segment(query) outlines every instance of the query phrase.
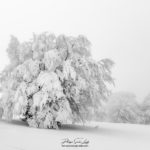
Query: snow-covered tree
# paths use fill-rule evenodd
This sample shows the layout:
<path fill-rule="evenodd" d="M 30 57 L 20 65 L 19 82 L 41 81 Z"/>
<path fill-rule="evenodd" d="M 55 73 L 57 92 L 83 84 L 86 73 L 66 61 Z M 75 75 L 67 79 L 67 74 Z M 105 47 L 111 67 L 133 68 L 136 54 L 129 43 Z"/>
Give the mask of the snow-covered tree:
<path fill-rule="evenodd" d="M 141 123 L 148 124 L 150 124 L 150 94 L 148 94 L 144 99 L 144 100 L 141 105 L 141 110 L 143 114 L 143 115 L 142 118 L 143 116 Z"/>
<path fill-rule="evenodd" d="M 101 107 L 102 101 L 106 100 L 110 92 L 107 87 L 107 85 L 113 83 L 113 79 L 111 76 L 111 68 L 113 63 L 110 59 L 105 59 L 98 61 L 93 60 L 91 54 L 91 44 L 84 36 L 72 37 L 61 35 L 57 37 L 55 35 L 47 33 L 41 33 L 43 34 L 33 36 L 33 39 L 27 42 L 21 43 L 14 37 L 12 37 L 7 51 L 10 59 L 10 65 L 5 68 L 1 75 L 2 98 L 1 105 L 3 106 L 4 114 L 4 118 L 13 119 L 14 116 L 20 116 L 24 120 L 26 120 L 30 126 L 45 128 L 57 128 L 62 123 L 67 123 L 84 122 L 87 120 L 91 120 L 94 115 L 98 114 Z"/>
<path fill-rule="evenodd" d="M 138 104 L 136 100 L 136 96 L 134 94 L 127 92 L 115 92 L 117 93 L 113 93 L 109 98 L 109 100 L 106 106 L 108 120 L 112 122 L 121 123 L 139 123 L 141 118 L 140 117 L 140 109 Z"/>

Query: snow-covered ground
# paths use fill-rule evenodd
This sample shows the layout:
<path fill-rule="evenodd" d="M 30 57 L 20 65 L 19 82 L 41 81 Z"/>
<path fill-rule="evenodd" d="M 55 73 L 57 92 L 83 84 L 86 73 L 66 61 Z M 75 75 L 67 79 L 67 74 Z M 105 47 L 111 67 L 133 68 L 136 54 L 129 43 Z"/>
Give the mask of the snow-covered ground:
<path fill-rule="evenodd" d="M 18 121 L 7 122 L 5 121 L 0 121 L 0 150 L 58 150 L 56 149 L 61 150 L 61 149 L 65 150 L 76 149 L 81 150 L 79 149 L 92 150 L 150 150 L 150 126 L 138 125 L 121 124 L 105 123 L 95 123 L 98 125 L 92 124 L 89 126 L 69 125 L 65 125 L 59 130 L 45 129 L 41 129 L 31 128 L 26 125 L 26 123 Z M 62 147 L 61 144 L 62 140 L 66 138 L 72 140 L 76 138 L 84 138 L 88 140 L 89 140 L 89 142 L 88 147 Z"/>

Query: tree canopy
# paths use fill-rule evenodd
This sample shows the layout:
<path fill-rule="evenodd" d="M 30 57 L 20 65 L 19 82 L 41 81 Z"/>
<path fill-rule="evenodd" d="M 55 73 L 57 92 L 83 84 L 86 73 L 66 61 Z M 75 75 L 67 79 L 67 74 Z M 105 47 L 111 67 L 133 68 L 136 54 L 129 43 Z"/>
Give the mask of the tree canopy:
<path fill-rule="evenodd" d="M 110 92 L 106 84 L 113 84 L 113 79 L 111 75 L 111 69 L 114 63 L 109 59 L 103 59 L 99 61 L 92 60 L 91 49 L 91 44 L 87 38 L 81 35 L 77 37 L 73 37 L 62 35 L 56 36 L 53 34 L 43 33 L 38 35 L 34 34 L 32 39 L 26 42 L 20 43 L 16 37 L 12 36 L 7 50 L 10 60 L 10 64 L 1 73 L 1 77 L 2 97 L 1 104 L 4 110 L 4 117 L 7 119 L 13 119 L 14 116 L 21 116 L 27 121 L 30 126 L 45 128 L 58 128 L 57 122 L 63 123 L 72 122 L 70 123 L 80 122 L 84 122 L 87 120 L 91 120 L 93 116 L 97 114 L 101 108 L 102 102 L 106 100 Z"/>
<path fill-rule="evenodd" d="M 139 123 L 141 120 L 141 114 L 140 107 L 137 102 L 136 100 L 136 96 L 133 94 L 129 92 L 117 92 L 110 95 L 109 100 L 106 106 L 107 116 L 109 121 L 113 122 L 122 123 Z"/>

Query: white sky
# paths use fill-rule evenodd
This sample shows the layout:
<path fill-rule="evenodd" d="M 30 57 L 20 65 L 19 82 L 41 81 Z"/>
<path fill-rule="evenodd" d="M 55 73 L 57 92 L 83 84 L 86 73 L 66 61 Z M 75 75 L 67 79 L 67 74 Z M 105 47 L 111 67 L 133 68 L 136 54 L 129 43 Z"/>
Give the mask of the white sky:
<path fill-rule="evenodd" d="M 107 58 L 111 58 L 116 64 L 113 70 L 113 75 L 116 80 L 116 84 L 115 91 L 129 91 L 135 93 L 140 100 L 150 92 L 150 0 L 123 0 L 125 1 L 117 0 L 53 0 L 0 0 L 0 69 L 1 71 L 8 62 L 8 60 L 5 51 L 9 42 L 11 34 L 15 35 L 21 41 L 27 40 L 31 38 L 33 32 L 38 33 L 46 31 L 52 32 L 57 35 L 62 33 L 69 35 L 77 36 L 79 34 L 84 34 L 92 43 L 92 52 L 95 59 Z"/>

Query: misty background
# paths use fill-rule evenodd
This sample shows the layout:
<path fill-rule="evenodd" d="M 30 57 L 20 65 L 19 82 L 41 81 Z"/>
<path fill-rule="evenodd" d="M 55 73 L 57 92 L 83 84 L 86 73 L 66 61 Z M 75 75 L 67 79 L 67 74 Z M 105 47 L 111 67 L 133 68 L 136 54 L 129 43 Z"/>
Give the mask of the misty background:
<path fill-rule="evenodd" d="M 10 38 L 10 34 L 16 36 L 21 42 L 30 39 L 33 33 L 40 33 L 46 31 L 54 33 L 57 35 L 62 34 L 76 36 L 83 33 L 92 43 L 92 54 L 95 59 L 110 58 L 115 62 L 115 66 L 113 69 L 113 76 L 115 79 L 115 87 L 112 87 L 112 91 L 129 91 L 135 93 L 139 102 L 150 92 L 150 44 L 150 1 L 146 0 L 128 0 L 124 1 L 114 0 L 113 1 L 109 0 L 61 0 L 6 0 L 4 1 L 0 0 L 0 72 L 8 63 L 6 51 Z"/>

